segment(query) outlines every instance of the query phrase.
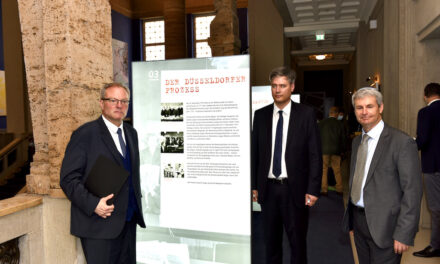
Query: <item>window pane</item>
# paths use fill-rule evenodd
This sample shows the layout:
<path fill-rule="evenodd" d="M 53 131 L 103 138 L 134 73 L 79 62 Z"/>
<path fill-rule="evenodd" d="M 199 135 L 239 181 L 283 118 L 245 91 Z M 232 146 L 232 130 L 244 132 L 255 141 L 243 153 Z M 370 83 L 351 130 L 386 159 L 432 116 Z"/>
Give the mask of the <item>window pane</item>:
<path fill-rule="evenodd" d="M 196 58 L 208 57 L 212 57 L 211 49 L 206 41 L 204 42 L 196 42 Z"/>
<path fill-rule="evenodd" d="M 210 25 L 211 21 L 216 17 L 213 15 L 211 16 L 200 16 L 195 18 L 195 30 L 196 40 L 202 40 L 207 39 L 210 35 Z"/>
<path fill-rule="evenodd" d="M 154 46 L 146 46 L 145 49 L 145 60 L 147 61 L 160 60 L 164 60 L 165 58 L 165 45 L 156 45 Z"/>
<path fill-rule="evenodd" d="M 145 29 L 144 27 L 145 33 L 145 44 L 164 43 L 164 22 L 162 19 L 161 21 L 157 21 L 145 22 Z"/>

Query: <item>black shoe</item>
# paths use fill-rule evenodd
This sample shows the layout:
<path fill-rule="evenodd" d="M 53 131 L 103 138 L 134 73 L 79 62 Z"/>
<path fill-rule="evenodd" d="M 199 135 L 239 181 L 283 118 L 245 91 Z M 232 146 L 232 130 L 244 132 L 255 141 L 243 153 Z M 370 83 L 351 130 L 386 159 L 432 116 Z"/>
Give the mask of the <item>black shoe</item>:
<path fill-rule="evenodd" d="M 414 252 L 413 255 L 419 257 L 423 257 L 427 258 L 434 257 L 440 257 L 440 249 L 435 249 L 433 248 L 429 245 L 424 249 L 420 251 Z"/>

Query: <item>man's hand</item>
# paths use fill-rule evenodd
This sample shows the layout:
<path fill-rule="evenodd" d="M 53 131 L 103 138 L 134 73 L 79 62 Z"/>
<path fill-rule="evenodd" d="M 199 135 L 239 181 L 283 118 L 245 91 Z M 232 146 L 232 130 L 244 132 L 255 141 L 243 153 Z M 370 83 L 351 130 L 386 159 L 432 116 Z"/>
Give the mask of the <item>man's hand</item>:
<path fill-rule="evenodd" d="M 318 199 L 318 197 L 308 194 L 306 194 L 305 197 L 305 205 L 310 207 L 314 205 Z"/>
<path fill-rule="evenodd" d="M 252 190 L 252 200 L 253 202 L 257 202 L 258 200 L 258 191 L 256 190 Z"/>
<path fill-rule="evenodd" d="M 409 246 L 402 243 L 396 240 L 394 240 L 394 252 L 397 254 L 401 254 L 409 249 Z"/>
<path fill-rule="evenodd" d="M 109 217 L 114 210 L 114 205 L 107 205 L 107 200 L 113 198 L 114 194 L 111 194 L 107 196 L 102 198 L 101 198 L 94 212 L 101 217 L 105 219 L 105 218 Z"/>

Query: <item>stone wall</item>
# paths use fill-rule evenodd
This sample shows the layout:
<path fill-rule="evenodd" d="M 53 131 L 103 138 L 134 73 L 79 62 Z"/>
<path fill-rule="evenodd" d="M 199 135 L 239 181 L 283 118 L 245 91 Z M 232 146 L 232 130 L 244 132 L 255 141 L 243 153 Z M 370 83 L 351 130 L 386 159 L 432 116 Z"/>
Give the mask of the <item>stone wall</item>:
<path fill-rule="evenodd" d="M 105 0 L 91 0 L 87 1 L 77 0 L 18 0 L 23 43 L 23 47 L 36 152 L 27 181 L 28 192 L 42 194 L 63 195 L 59 188 L 59 173 L 64 151 L 72 131 L 84 122 L 89 121 L 99 116 L 100 112 L 98 101 L 100 89 L 103 83 L 112 81 L 111 19 L 111 12 L 109 2 Z"/>

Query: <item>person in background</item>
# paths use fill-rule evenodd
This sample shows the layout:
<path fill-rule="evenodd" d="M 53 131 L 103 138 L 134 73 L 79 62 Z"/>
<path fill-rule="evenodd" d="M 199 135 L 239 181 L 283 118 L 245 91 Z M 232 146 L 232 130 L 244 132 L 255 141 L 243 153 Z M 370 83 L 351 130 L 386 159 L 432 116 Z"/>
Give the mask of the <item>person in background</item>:
<path fill-rule="evenodd" d="M 336 192 L 340 195 L 342 195 L 343 191 L 341 171 L 341 155 L 345 149 L 345 144 L 346 140 L 344 127 L 342 122 L 337 119 L 339 111 L 338 107 L 334 106 L 330 108 L 329 117 L 323 120 L 319 124 L 319 128 L 321 137 L 322 147 L 322 153 L 323 167 L 322 174 L 321 195 L 328 195 L 328 169 L 330 165 L 334 173 L 336 184 Z"/>
<path fill-rule="evenodd" d="M 422 169 L 425 185 L 425 191 L 428 207 L 431 212 L 431 240 L 429 245 L 425 249 L 413 253 L 414 256 L 421 257 L 440 257 L 440 84 L 436 83 L 429 83 L 424 90 L 424 99 L 427 105 L 419 111 L 417 122 L 417 136 L 416 140 L 418 147 L 421 152 Z"/>

